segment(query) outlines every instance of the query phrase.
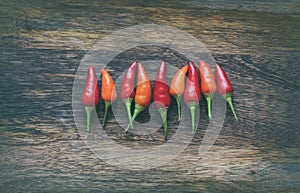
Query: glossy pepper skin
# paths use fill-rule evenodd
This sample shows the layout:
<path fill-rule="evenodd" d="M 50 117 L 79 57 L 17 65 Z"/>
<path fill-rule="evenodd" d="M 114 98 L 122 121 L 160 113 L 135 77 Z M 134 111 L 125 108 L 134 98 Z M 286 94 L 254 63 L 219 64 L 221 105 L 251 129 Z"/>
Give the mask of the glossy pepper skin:
<path fill-rule="evenodd" d="M 132 123 L 135 119 L 140 113 L 141 112 L 150 105 L 151 100 L 152 96 L 152 90 L 150 81 L 148 76 L 143 66 L 139 63 L 138 64 L 138 82 L 137 84 L 135 98 L 134 97 L 135 104 L 135 108 L 134 113 L 131 119 L 131 121 Z M 125 129 L 125 133 L 127 133 L 131 125 L 129 124 L 127 128 Z"/>
<path fill-rule="evenodd" d="M 90 128 L 91 116 L 92 111 L 94 110 L 96 105 L 98 105 L 99 101 L 99 100 L 98 82 L 94 67 L 93 66 L 89 66 L 87 75 L 86 82 L 84 89 L 82 93 L 81 102 L 83 106 L 85 106 L 86 113 L 87 119 L 87 131 L 90 132 Z"/>
<path fill-rule="evenodd" d="M 208 64 L 204 61 L 200 61 L 199 65 L 200 73 L 200 77 L 201 81 L 200 82 L 201 86 L 201 91 L 205 97 L 207 102 L 208 108 L 208 115 L 211 120 L 211 103 L 212 99 L 215 94 L 217 90 L 217 88 L 213 72 L 212 71 Z"/>
<path fill-rule="evenodd" d="M 105 104 L 105 109 L 104 116 L 102 124 L 102 127 L 106 126 L 105 125 L 108 109 L 111 105 L 111 103 L 115 101 L 117 98 L 117 94 L 115 84 L 112 78 L 108 72 L 104 69 L 103 68 L 101 73 L 102 75 L 102 82 L 101 95 L 103 100 Z"/>
<path fill-rule="evenodd" d="M 166 78 L 166 63 L 164 62 L 162 62 L 158 69 L 154 83 L 153 98 L 154 103 L 160 114 L 162 118 L 164 127 L 164 131 L 165 139 L 167 139 L 168 132 L 167 123 L 167 114 L 168 108 L 170 104 L 171 100 L 170 98 L 169 89 Z"/>
<path fill-rule="evenodd" d="M 128 118 L 128 119 L 132 129 L 133 125 L 132 127 L 131 117 L 132 119 L 131 112 L 131 104 L 135 95 L 135 93 L 134 89 L 135 85 L 136 71 L 138 64 L 137 62 L 132 62 L 126 71 L 124 75 L 124 77 L 121 86 L 120 94 L 121 98 L 124 103 L 126 107 Z"/>
<path fill-rule="evenodd" d="M 189 108 L 191 113 L 192 121 L 192 132 L 194 135 L 195 131 L 195 112 L 196 108 L 201 100 L 200 86 L 199 84 L 198 73 L 195 65 L 191 62 L 189 62 L 188 67 L 189 65 L 188 75 L 188 79 L 186 84 L 186 88 L 184 94 L 184 101 Z"/>
<path fill-rule="evenodd" d="M 238 122 L 238 118 L 234 109 L 234 107 L 232 103 L 233 87 L 228 78 L 225 72 L 222 68 L 222 67 L 217 64 L 216 63 L 215 69 L 217 80 L 217 84 L 218 92 L 227 102 L 228 103 L 235 118 L 236 122 Z"/>
<path fill-rule="evenodd" d="M 177 105 L 178 117 L 178 121 L 180 121 L 181 115 L 181 109 L 180 111 L 181 103 L 181 96 L 183 95 L 185 88 L 185 77 L 189 68 L 188 65 L 185 65 L 185 66 L 178 70 L 174 77 L 173 78 L 170 85 L 169 93 L 175 98 Z"/>

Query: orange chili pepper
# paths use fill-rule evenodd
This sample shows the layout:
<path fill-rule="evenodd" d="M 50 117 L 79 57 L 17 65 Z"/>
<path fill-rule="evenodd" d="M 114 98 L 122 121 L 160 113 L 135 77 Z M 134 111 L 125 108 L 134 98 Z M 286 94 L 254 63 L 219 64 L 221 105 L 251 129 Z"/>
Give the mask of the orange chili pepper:
<path fill-rule="evenodd" d="M 180 108 L 181 104 L 181 96 L 183 95 L 185 88 L 185 77 L 189 68 L 188 65 L 187 65 L 178 70 L 178 71 L 173 78 L 171 82 L 170 88 L 169 91 L 171 95 L 175 98 L 177 104 L 178 114 L 178 121 L 180 121 L 181 116 L 181 112 Z"/>
<path fill-rule="evenodd" d="M 117 98 L 117 94 L 115 84 L 112 78 L 108 72 L 104 69 L 102 69 L 102 82 L 101 95 L 103 100 L 105 104 L 105 109 L 104 116 L 102 124 L 102 127 L 104 127 L 106 120 L 108 109 L 111 105 L 111 103 L 115 101 Z"/>
<path fill-rule="evenodd" d="M 205 97 L 207 102 L 208 108 L 208 115 L 210 119 L 211 117 L 211 103 L 212 99 L 215 94 L 217 90 L 217 88 L 213 72 L 212 71 L 208 64 L 204 61 L 200 61 L 199 67 L 200 69 L 201 87 L 201 91 Z"/>
<path fill-rule="evenodd" d="M 138 64 L 138 82 L 137 84 L 135 98 L 134 97 L 135 104 L 135 108 L 134 113 L 132 117 L 130 122 L 133 122 L 138 115 L 146 108 L 150 105 L 151 100 L 152 92 L 151 84 L 148 76 L 143 66 L 139 63 Z M 125 133 L 127 133 L 129 128 L 130 128 L 131 124 L 129 123 L 128 127 L 126 128 Z"/>

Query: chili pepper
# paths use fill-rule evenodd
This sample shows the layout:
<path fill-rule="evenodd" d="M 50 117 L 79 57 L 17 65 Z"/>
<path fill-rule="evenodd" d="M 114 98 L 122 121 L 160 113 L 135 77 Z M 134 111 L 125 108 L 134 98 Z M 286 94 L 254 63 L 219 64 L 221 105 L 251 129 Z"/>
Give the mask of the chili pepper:
<path fill-rule="evenodd" d="M 128 118 L 128 119 L 132 129 L 133 125 L 132 127 L 131 117 L 132 119 L 131 112 L 131 104 L 135 94 L 134 87 L 136 72 L 137 62 L 133 62 L 128 68 L 125 73 L 124 76 L 121 86 L 120 94 L 121 98 L 124 103 L 126 107 Z"/>
<path fill-rule="evenodd" d="M 208 64 L 204 61 L 200 61 L 199 68 L 200 66 L 200 71 L 201 87 L 201 91 L 205 97 L 207 102 L 208 108 L 208 115 L 210 119 L 211 117 L 211 103 L 212 99 L 215 94 L 217 89 L 215 79 L 212 71 Z"/>
<path fill-rule="evenodd" d="M 115 101 L 117 98 L 117 94 L 115 84 L 112 78 L 108 72 L 104 69 L 102 69 L 102 87 L 101 92 L 102 98 L 105 104 L 105 109 L 104 116 L 102 124 L 102 127 L 104 127 L 106 120 L 108 109 L 111 105 L 111 103 Z"/>
<path fill-rule="evenodd" d="M 236 122 L 238 122 L 238 118 L 234 109 L 234 107 L 232 103 L 233 87 L 228 78 L 225 72 L 222 68 L 222 67 L 217 64 L 216 64 L 215 68 L 217 80 L 217 86 L 219 94 L 226 100 L 230 107 L 233 114 L 235 118 Z"/>
<path fill-rule="evenodd" d="M 181 112 L 180 108 L 181 104 L 181 96 L 183 95 L 185 88 L 185 77 L 187 72 L 189 68 L 188 65 L 187 65 L 178 70 L 178 71 L 173 78 L 171 82 L 169 91 L 171 95 L 175 98 L 177 105 L 178 117 L 178 121 L 180 121 L 181 116 Z"/>
<path fill-rule="evenodd" d="M 138 115 L 146 108 L 150 105 L 151 100 L 152 92 L 151 84 L 148 76 L 143 66 L 139 63 L 138 64 L 138 82 L 137 84 L 135 98 L 134 97 L 135 105 L 135 109 L 131 120 L 132 123 Z M 127 133 L 130 126 L 130 123 L 124 132 Z"/>
<path fill-rule="evenodd" d="M 94 67 L 93 66 L 89 66 L 87 75 L 86 82 L 84 89 L 82 93 L 81 102 L 84 107 L 85 105 L 85 109 L 87 118 L 87 131 L 90 132 L 91 113 L 95 108 L 95 107 L 99 102 L 99 98 L 98 83 Z"/>
<path fill-rule="evenodd" d="M 196 67 L 192 62 L 189 62 L 188 67 L 189 65 L 188 76 L 188 80 L 186 86 L 186 88 L 184 94 L 184 101 L 188 107 L 189 107 L 192 119 L 192 132 L 194 135 L 195 129 L 195 112 L 196 108 L 201 100 L 201 96 L 199 83 L 198 74 Z"/>
<path fill-rule="evenodd" d="M 158 69 L 158 71 L 154 82 L 154 86 L 153 97 L 154 103 L 159 112 L 161 116 L 163 121 L 164 129 L 165 139 L 167 139 L 168 132 L 167 123 L 167 114 L 168 108 L 170 104 L 170 97 L 169 90 L 166 79 L 166 63 L 164 62 L 162 62 Z"/>

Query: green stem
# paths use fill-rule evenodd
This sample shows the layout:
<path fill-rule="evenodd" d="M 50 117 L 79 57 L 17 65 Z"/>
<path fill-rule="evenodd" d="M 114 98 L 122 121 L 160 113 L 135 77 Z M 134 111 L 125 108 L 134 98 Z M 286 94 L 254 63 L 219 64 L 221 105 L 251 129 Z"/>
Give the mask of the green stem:
<path fill-rule="evenodd" d="M 135 119 L 135 118 L 146 108 L 138 104 L 135 104 L 135 108 L 134 113 L 132 117 L 130 122 L 131 122 L 132 123 Z M 126 135 L 131 125 L 129 124 L 131 123 L 129 123 L 126 129 L 125 128 L 125 133 Z"/>
<path fill-rule="evenodd" d="M 236 122 L 238 122 L 238 118 L 235 111 L 232 101 L 232 95 L 230 94 L 226 94 L 225 97 L 225 99 L 229 105 L 233 114 L 235 118 Z"/>
<path fill-rule="evenodd" d="M 126 107 L 128 117 L 129 123 L 131 128 L 133 128 L 132 122 L 131 119 L 132 118 L 131 113 L 131 108 L 132 98 L 126 98 L 128 99 L 124 99 L 123 101 Z"/>
<path fill-rule="evenodd" d="M 208 109 L 208 116 L 210 120 L 211 118 L 211 106 L 212 96 L 211 95 L 207 95 L 206 98 Z"/>
<path fill-rule="evenodd" d="M 200 104 L 195 102 L 189 102 L 191 103 L 187 103 L 188 108 L 189 107 L 191 115 L 192 121 L 192 134 L 194 134 L 196 129 L 195 128 L 195 113 L 196 107 Z"/>
<path fill-rule="evenodd" d="M 173 96 L 175 99 L 177 104 L 178 118 L 178 123 L 180 121 L 181 117 L 181 95 L 173 95 Z"/>
<path fill-rule="evenodd" d="M 165 140 L 167 140 L 168 133 L 167 120 L 167 115 L 168 107 L 164 107 L 166 108 L 159 108 L 158 110 L 160 114 L 163 121 L 164 130 Z"/>
<path fill-rule="evenodd" d="M 92 111 L 96 108 L 95 107 L 89 106 L 85 106 L 86 115 L 87 121 L 86 120 L 87 124 L 87 132 L 90 132 L 90 127 L 91 119 L 91 115 Z"/>
<path fill-rule="evenodd" d="M 105 109 L 104 116 L 102 123 L 102 128 L 104 128 L 106 121 L 108 110 L 111 105 L 111 102 L 108 101 L 104 101 L 105 105 Z"/>

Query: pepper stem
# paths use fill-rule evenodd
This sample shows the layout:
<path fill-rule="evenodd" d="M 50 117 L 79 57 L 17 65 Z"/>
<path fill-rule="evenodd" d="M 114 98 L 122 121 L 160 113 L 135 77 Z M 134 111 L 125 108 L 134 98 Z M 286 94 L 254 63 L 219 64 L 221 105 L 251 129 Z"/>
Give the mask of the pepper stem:
<path fill-rule="evenodd" d="M 181 95 L 173 95 L 173 96 L 175 99 L 177 104 L 178 118 L 178 123 L 180 121 L 181 117 Z"/>
<path fill-rule="evenodd" d="M 164 130 L 165 140 L 167 140 L 168 133 L 167 120 L 167 115 L 168 107 L 163 107 L 165 108 L 159 108 L 158 110 L 160 114 L 163 121 Z"/>
<path fill-rule="evenodd" d="M 131 122 L 132 123 L 135 119 L 145 108 L 142 106 L 138 104 L 135 104 L 135 108 L 134 113 L 132 117 L 130 122 Z M 132 125 L 129 123 L 126 129 L 125 130 L 125 134 L 127 134 L 130 127 Z"/>
<path fill-rule="evenodd" d="M 102 123 L 102 127 L 104 128 L 106 121 L 108 110 L 111 105 L 111 102 L 107 101 L 104 101 L 105 105 L 105 109 L 104 116 Z"/>
<path fill-rule="evenodd" d="M 188 108 L 189 107 L 191 115 L 192 121 L 192 134 L 194 134 L 196 129 L 195 128 L 195 113 L 196 107 L 200 104 L 193 102 L 189 102 L 191 103 L 187 103 Z"/>
<path fill-rule="evenodd" d="M 123 101 L 126 107 L 128 117 L 129 123 L 131 128 L 133 128 L 132 122 L 131 119 L 132 118 L 131 113 L 131 108 L 132 98 L 126 98 L 128 99 L 124 99 Z"/>
<path fill-rule="evenodd" d="M 207 95 L 206 98 L 208 109 L 208 116 L 210 120 L 211 118 L 211 106 L 212 96 L 211 95 Z"/>
<path fill-rule="evenodd" d="M 238 118 L 235 111 L 232 101 L 232 95 L 231 94 L 227 94 L 226 96 L 225 94 L 225 99 L 229 105 L 233 114 L 235 118 L 236 122 L 238 122 Z"/>
<path fill-rule="evenodd" d="M 91 118 L 91 114 L 95 107 L 89 106 L 85 106 L 86 115 L 87 121 L 86 120 L 87 126 L 87 132 L 90 132 L 90 128 Z"/>

